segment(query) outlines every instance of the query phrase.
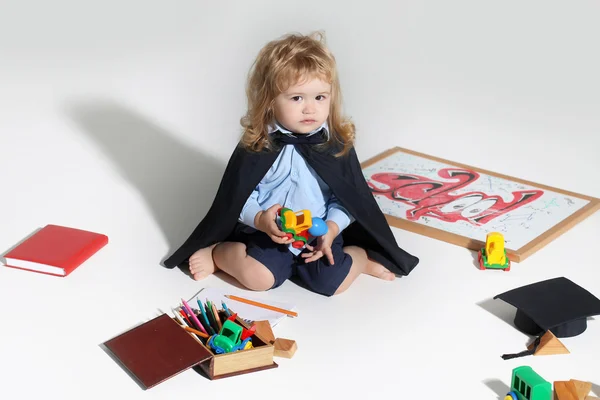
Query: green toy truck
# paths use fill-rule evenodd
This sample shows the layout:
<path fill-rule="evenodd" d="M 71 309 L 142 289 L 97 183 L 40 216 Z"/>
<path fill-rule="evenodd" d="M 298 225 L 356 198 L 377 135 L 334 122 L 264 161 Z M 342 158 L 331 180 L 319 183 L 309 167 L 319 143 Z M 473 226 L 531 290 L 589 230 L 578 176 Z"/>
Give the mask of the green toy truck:
<path fill-rule="evenodd" d="M 243 329 L 243 327 L 230 320 L 226 320 L 223 324 L 222 328 L 218 334 L 210 337 L 207 342 L 207 345 L 218 354 L 228 353 L 251 348 L 252 344 L 249 337 L 244 340 L 241 340 Z"/>
<path fill-rule="evenodd" d="M 504 400 L 552 400 L 552 384 L 544 379 L 539 375 L 529 366 L 521 366 L 514 369 L 513 368 L 510 392 L 505 396 Z"/>

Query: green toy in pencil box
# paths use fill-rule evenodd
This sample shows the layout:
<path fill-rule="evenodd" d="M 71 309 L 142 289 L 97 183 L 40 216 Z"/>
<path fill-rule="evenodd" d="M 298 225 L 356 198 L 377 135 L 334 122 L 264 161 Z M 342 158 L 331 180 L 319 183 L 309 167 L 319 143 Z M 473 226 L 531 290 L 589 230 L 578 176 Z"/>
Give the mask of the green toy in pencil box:
<path fill-rule="evenodd" d="M 328 229 L 327 225 L 323 219 L 311 216 L 311 212 L 308 210 L 303 210 L 296 212 L 282 206 L 278 211 L 280 218 L 280 222 L 281 230 L 286 233 L 287 237 L 293 239 L 292 246 L 295 248 L 302 248 L 308 241 L 310 234 L 314 237 L 325 235 L 327 233 Z"/>
<path fill-rule="evenodd" d="M 521 366 L 514 369 L 513 368 L 510 392 L 505 396 L 504 400 L 552 400 L 552 385 L 535 372 L 530 366 Z"/>
<path fill-rule="evenodd" d="M 224 322 L 219 334 L 211 336 L 207 341 L 207 345 L 218 354 L 233 352 L 253 348 L 250 336 L 242 341 L 243 327 L 229 319 Z"/>

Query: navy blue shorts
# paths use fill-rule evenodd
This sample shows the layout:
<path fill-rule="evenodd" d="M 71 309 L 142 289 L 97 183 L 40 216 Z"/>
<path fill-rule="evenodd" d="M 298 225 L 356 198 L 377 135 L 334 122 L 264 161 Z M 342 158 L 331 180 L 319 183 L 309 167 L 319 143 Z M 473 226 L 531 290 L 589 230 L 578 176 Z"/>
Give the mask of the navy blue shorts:
<path fill-rule="evenodd" d="M 268 268 L 275 278 L 275 282 L 271 289 L 278 287 L 288 279 L 314 292 L 327 296 L 333 295 L 349 273 L 352 263 L 352 257 L 343 251 L 343 241 L 341 233 L 334 240 L 331 247 L 335 265 L 330 265 L 326 256 L 307 264 L 300 254 L 296 255 L 290 251 L 287 244 L 283 245 L 273 242 L 270 237 L 263 232 L 251 228 L 238 222 L 233 237 L 229 240 L 245 243 L 247 254 Z M 308 252 L 304 248 L 302 252 Z"/>

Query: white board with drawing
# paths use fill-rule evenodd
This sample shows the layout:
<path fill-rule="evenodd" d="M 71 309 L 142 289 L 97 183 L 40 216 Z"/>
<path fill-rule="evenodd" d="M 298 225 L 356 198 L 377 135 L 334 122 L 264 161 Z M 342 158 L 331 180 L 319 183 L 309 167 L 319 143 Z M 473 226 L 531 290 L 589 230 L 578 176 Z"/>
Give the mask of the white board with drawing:
<path fill-rule="evenodd" d="M 521 261 L 576 223 L 597 210 L 600 203 L 598 199 L 561 190 L 430 156 L 405 149 L 393 148 L 363 164 L 363 173 L 378 204 L 391 225 L 423 234 L 476 250 L 480 248 L 489 232 L 501 232 L 504 236 L 509 257 L 514 261 Z"/>

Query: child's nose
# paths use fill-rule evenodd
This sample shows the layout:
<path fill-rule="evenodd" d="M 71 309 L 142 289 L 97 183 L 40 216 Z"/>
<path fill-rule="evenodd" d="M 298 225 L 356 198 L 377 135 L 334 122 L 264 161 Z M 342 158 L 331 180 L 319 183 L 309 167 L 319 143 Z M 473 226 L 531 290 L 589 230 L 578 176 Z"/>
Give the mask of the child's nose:
<path fill-rule="evenodd" d="M 315 112 L 315 107 L 313 103 L 314 102 L 306 102 L 303 111 L 303 113 L 307 114 L 311 114 Z"/>

